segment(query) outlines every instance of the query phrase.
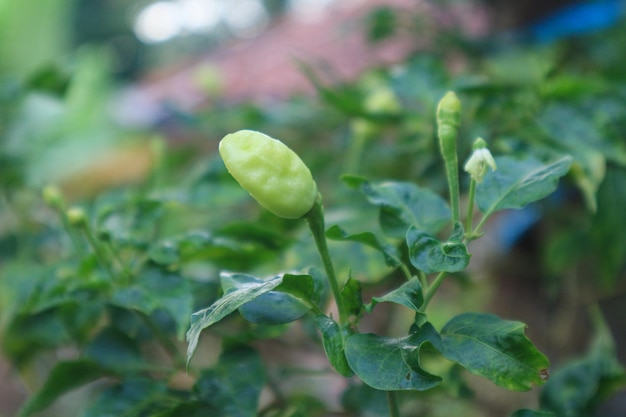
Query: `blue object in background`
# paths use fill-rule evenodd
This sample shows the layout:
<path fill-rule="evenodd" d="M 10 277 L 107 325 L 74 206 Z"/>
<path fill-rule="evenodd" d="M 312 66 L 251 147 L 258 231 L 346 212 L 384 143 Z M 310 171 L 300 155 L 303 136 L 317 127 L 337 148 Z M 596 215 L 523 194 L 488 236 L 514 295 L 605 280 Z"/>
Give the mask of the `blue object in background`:
<path fill-rule="evenodd" d="M 602 0 L 600 1 L 592 1 L 579 3 L 574 5 L 568 6 L 528 26 L 525 30 L 527 37 L 534 42 L 543 43 L 547 43 L 564 37 L 586 33 L 607 28 L 617 24 L 625 13 L 626 9 L 626 1 L 622 0 Z"/>
<path fill-rule="evenodd" d="M 541 217 L 541 213 L 539 209 L 531 205 L 519 210 L 511 210 L 505 213 L 498 221 L 500 224 L 494 231 L 495 238 L 498 243 L 501 250 L 505 252 L 511 250 L 528 230 L 539 221 Z"/>
<path fill-rule="evenodd" d="M 527 26 L 519 31 L 505 35 L 517 40 L 529 41 L 535 43 L 547 43 L 571 36 L 579 35 L 609 28 L 619 23 L 626 15 L 626 0 L 599 0 L 582 2 L 565 7 Z M 507 251 L 514 247 L 528 230 L 541 219 L 541 211 L 536 207 L 531 205 L 519 210 L 513 210 L 504 214 L 500 221 L 506 222 L 506 226 L 499 228 L 496 237 L 503 250 Z M 564 197 L 562 190 L 558 189 L 556 193 L 550 196 L 553 204 L 557 204 Z"/>

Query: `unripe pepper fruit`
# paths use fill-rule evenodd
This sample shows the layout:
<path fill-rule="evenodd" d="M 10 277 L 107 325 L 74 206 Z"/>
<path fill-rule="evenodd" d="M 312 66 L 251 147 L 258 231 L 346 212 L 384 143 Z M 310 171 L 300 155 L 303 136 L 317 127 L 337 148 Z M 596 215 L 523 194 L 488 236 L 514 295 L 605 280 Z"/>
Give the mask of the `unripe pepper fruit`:
<path fill-rule="evenodd" d="M 454 92 L 448 91 L 439 102 L 436 113 L 436 118 L 441 149 L 444 159 L 449 160 L 456 158 L 456 146 L 457 132 L 460 125 L 461 113 L 461 103 Z"/>
<path fill-rule="evenodd" d="M 298 155 L 283 143 L 260 132 L 249 130 L 242 130 L 227 135 L 220 141 L 219 152 L 229 172 L 246 191 L 262 206 L 277 216 L 288 219 L 295 219 L 303 217 L 314 207 L 318 194 L 317 187 L 310 171 Z"/>
<path fill-rule="evenodd" d="M 437 132 L 439 140 L 440 149 L 445 165 L 449 188 L 453 219 L 455 223 L 459 220 L 459 194 L 458 171 L 457 144 L 456 146 L 458 129 L 461 121 L 461 103 L 455 92 L 449 91 L 444 96 L 438 104 L 436 112 Z"/>

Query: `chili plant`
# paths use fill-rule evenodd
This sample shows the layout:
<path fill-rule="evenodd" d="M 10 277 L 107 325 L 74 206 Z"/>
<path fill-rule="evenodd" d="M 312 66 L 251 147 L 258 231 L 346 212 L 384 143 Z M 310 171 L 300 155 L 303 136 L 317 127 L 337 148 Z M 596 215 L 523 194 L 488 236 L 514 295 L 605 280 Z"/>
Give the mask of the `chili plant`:
<path fill-rule="evenodd" d="M 223 271 L 220 278 L 223 295 L 211 305 L 194 313 L 187 334 L 187 364 L 198 348 L 201 332 L 237 311 L 248 321 L 262 325 L 285 324 L 312 315 L 328 360 L 336 372 L 346 378 L 358 378 L 369 387 L 387 393 L 389 417 L 400 417 L 399 392 L 432 390 L 445 379 L 432 369 L 427 352 L 442 356 L 453 363 L 508 390 L 526 391 L 545 383 L 549 376 L 549 361 L 526 336 L 524 323 L 504 319 L 492 314 L 468 312 L 452 317 L 440 329 L 434 325 L 429 314 L 429 307 L 445 279 L 464 270 L 469 266 L 471 243 L 482 236 L 485 223 L 495 212 L 507 209 L 519 209 L 552 193 L 569 169 L 572 158 L 566 155 L 547 162 L 531 158 L 519 159 L 505 155 L 493 157 L 483 139 L 478 138 L 464 168 L 470 179 L 465 210 L 462 214 L 456 132 L 460 129 L 461 102 L 452 91 L 441 99 L 436 112 L 437 130 L 449 191 L 449 203 L 439 195 L 412 182 L 372 181 L 362 177 L 346 175 L 342 178 L 347 186 L 359 190 L 367 201 L 378 208 L 380 226 L 385 236 L 366 230 L 349 232 L 336 225 L 326 229 L 323 201 L 311 173 L 302 160 L 283 143 L 259 132 L 244 130 L 226 136 L 220 144 L 220 153 L 229 172 L 261 205 L 279 217 L 306 220 L 323 267 L 323 272 L 314 267 L 305 272 L 281 271 L 270 277 L 262 278 L 235 271 Z M 390 291 L 364 300 L 361 283 L 356 278 L 337 276 L 326 239 L 363 244 L 381 253 L 387 265 L 399 271 L 405 280 Z M 408 309 L 414 317 L 404 336 L 398 337 L 359 331 L 362 320 L 375 312 L 380 303 L 393 303 Z M 515 415 L 533 416 L 550 415 L 539 411 L 519 410 Z M 482 215 L 475 215 L 476 206 Z"/>

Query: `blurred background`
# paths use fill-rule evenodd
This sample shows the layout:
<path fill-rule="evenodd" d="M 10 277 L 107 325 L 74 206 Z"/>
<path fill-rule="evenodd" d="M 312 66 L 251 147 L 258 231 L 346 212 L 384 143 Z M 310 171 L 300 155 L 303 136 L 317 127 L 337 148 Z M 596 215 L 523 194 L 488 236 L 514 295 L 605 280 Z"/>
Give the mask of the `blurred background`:
<path fill-rule="evenodd" d="M 40 188 L 56 183 L 70 202 L 93 204 L 120 187 L 149 187 L 187 207 L 190 217 L 170 222 L 166 229 L 171 234 L 192 224 L 213 227 L 224 222 L 221 216 L 199 219 L 237 201 L 237 213 L 250 215 L 250 208 L 212 184 L 223 174 L 214 153 L 219 139 L 226 133 L 243 128 L 264 129 L 276 137 L 289 137 L 317 176 L 330 206 L 345 202 L 337 177 L 348 172 L 375 178 L 416 179 L 443 192 L 434 139 L 432 108 L 445 89 L 458 90 L 466 105 L 467 130 L 460 154 L 467 155 L 473 137 L 482 134 L 496 152 L 528 152 L 531 147 L 543 156 L 568 151 L 578 160 L 556 197 L 511 217 L 503 216 L 490 224 L 491 237 L 478 246 L 472 264 L 482 279 L 493 280 L 491 293 L 475 292 L 468 304 L 526 322 L 539 347 L 562 362 L 585 352 L 593 330 L 585 308 L 598 301 L 612 331 L 621 363 L 626 362 L 626 239 L 626 33 L 624 1 L 522 0 L 443 1 L 399 0 L 0 0 L 0 280 L 27 264 L 50 262 L 56 256 L 46 237 L 50 214 L 41 209 Z M 5 358 L 0 354 L 0 416 L 13 416 L 32 388 L 16 370 L 14 352 L 5 345 Z M 624 392 L 603 403 L 602 417 L 626 416 Z M 485 388 L 476 415 L 498 415 L 500 405 Z M 9 301 L 0 295 L 0 329 L 10 327 Z M 374 283 L 390 271 L 379 269 L 364 278 Z"/>

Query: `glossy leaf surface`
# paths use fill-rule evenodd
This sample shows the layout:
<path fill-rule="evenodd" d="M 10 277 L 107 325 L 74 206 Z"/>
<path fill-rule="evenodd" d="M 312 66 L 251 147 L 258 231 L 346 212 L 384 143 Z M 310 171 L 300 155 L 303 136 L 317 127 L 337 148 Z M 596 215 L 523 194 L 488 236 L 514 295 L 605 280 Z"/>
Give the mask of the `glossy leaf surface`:
<path fill-rule="evenodd" d="M 346 359 L 345 352 L 345 345 L 344 340 L 346 336 L 342 331 L 337 322 L 324 315 L 316 315 L 315 322 L 321 333 L 324 350 L 329 361 L 332 366 L 337 372 L 345 377 L 349 377 L 354 374 Z"/>
<path fill-rule="evenodd" d="M 529 390 L 534 386 L 542 385 L 547 377 L 547 370 L 549 363 L 546 357 L 540 353 L 524 333 L 525 323 L 503 320 L 492 314 L 467 313 L 458 316 L 449 321 L 441 330 L 442 352 L 447 358 L 459 364 L 473 374 L 485 377 L 497 385 L 510 390 L 524 391 Z"/>
<path fill-rule="evenodd" d="M 125 370 L 137 371 L 144 363 L 137 341 L 117 329 L 113 327 L 106 327 L 99 332 L 85 349 L 84 356 L 101 365 L 103 369 L 116 370 L 122 371 Z"/>
<path fill-rule="evenodd" d="M 156 269 L 149 269 L 144 273 L 130 286 L 120 288 L 113 293 L 111 304 L 116 306 L 140 312 L 148 316 L 159 310 L 164 310 L 175 321 L 177 336 L 182 339 L 189 324 L 189 318 L 193 310 L 193 299 L 190 282 L 176 274 L 168 274 Z"/>
<path fill-rule="evenodd" d="M 203 372 L 194 387 L 194 391 L 200 400 L 212 406 L 215 410 L 215 415 L 238 417 L 253 417 L 257 415 L 259 397 L 266 380 L 263 364 L 259 354 L 254 350 L 248 347 L 241 346 L 230 349 L 224 352 L 220 357 L 217 364 L 212 368 Z"/>
<path fill-rule="evenodd" d="M 221 280 L 231 282 L 243 281 L 242 285 L 234 285 L 230 286 L 231 290 L 209 307 L 196 312 L 192 315 L 190 328 L 187 332 L 186 337 L 188 342 L 187 357 L 187 361 L 189 362 L 196 348 L 200 334 L 204 329 L 216 323 L 246 303 L 272 290 L 282 283 L 283 276 L 277 276 L 266 281 L 259 281 L 249 275 L 241 274 L 223 274 Z"/>
<path fill-rule="evenodd" d="M 314 296 L 316 284 L 311 276 L 307 275 L 293 275 L 285 274 L 281 285 L 274 290 L 263 294 L 256 298 L 242 305 L 238 310 L 246 320 L 256 324 L 262 324 L 275 325 L 288 323 L 298 319 L 310 310 L 313 296 Z M 246 281 L 238 280 L 237 285 L 241 285 L 245 282 L 252 283 L 261 283 L 264 281 L 251 277 L 245 277 Z M 321 283 L 317 283 L 318 293 L 320 290 Z M 225 292 L 231 289 L 224 287 Z"/>
<path fill-rule="evenodd" d="M 403 338 L 389 338 L 369 333 L 357 334 L 348 337 L 346 341 L 346 357 L 351 368 L 366 384 L 373 388 L 386 391 L 407 390 L 423 391 L 433 388 L 441 382 L 441 378 L 425 371 L 420 364 L 419 352 L 424 343 L 439 344 L 438 335 L 432 326 L 427 323 L 415 333 Z"/>
<path fill-rule="evenodd" d="M 418 312 L 424 301 L 422 286 L 418 278 L 414 277 L 394 290 L 380 297 L 373 297 L 371 302 L 367 307 L 368 311 L 372 311 L 377 304 L 383 302 L 390 302 L 405 306 L 405 307 Z"/>
<path fill-rule="evenodd" d="M 333 240 L 358 242 L 378 250 L 384 257 L 386 265 L 391 267 L 395 267 L 401 264 L 400 256 L 397 249 L 392 245 L 380 240 L 374 233 L 368 232 L 363 232 L 350 235 L 340 227 L 336 225 L 334 225 L 326 231 L 326 237 Z"/>
<path fill-rule="evenodd" d="M 344 181 L 353 187 L 361 190 L 371 204 L 378 206 L 380 210 L 380 222 L 383 229 L 388 235 L 395 237 L 403 237 L 408 227 L 412 226 L 431 234 L 438 233 L 450 220 L 450 210 L 446 203 L 441 197 L 429 190 L 420 188 L 415 183 L 390 181 L 382 182 L 370 182 L 358 177 L 344 177 Z"/>
<path fill-rule="evenodd" d="M 496 211 L 507 209 L 520 209 L 532 202 L 542 199 L 554 191 L 557 187 L 559 178 L 566 175 L 572 162 L 571 156 L 565 156 L 547 164 L 531 158 L 522 160 L 506 157 L 495 157 L 498 169 L 485 175 L 483 182 L 476 187 L 476 201 L 481 211 L 487 216 Z"/>
<path fill-rule="evenodd" d="M 138 417 L 146 415 L 171 416 L 168 411 L 181 400 L 167 390 L 166 385 L 162 382 L 153 381 L 146 378 L 129 377 L 122 382 L 103 391 L 97 399 L 82 413 L 80 417 L 106 417 L 119 416 Z M 187 415 L 198 416 L 193 414 Z"/>
<path fill-rule="evenodd" d="M 464 270 L 470 262 L 470 255 L 467 251 L 466 245 L 463 242 L 463 229 L 460 223 L 457 223 L 452 234 L 447 240 L 442 242 L 436 237 L 414 227 L 410 228 L 407 233 L 407 244 L 409 248 L 409 255 L 411 263 L 417 268 L 425 273 L 442 272 L 456 272 Z"/>
<path fill-rule="evenodd" d="M 361 283 L 357 280 L 351 277 L 350 276 L 345 283 L 341 291 L 341 295 L 343 299 L 345 307 L 348 313 L 352 315 L 359 316 L 363 308 L 362 289 Z"/>

